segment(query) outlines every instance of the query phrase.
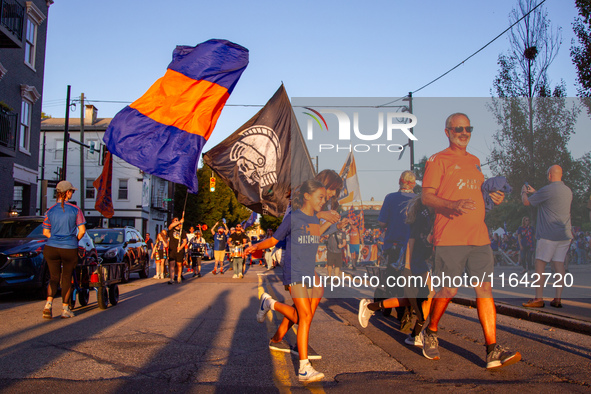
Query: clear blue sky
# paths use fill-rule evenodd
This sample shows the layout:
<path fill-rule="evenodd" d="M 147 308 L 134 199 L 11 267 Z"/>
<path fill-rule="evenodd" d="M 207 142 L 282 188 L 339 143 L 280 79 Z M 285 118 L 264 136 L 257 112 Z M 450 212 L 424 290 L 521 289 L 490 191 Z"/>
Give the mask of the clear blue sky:
<path fill-rule="evenodd" d="M 49 10 L 43 110 L 54 117 L 64 117 L 66 86 L 71 85 L 74 98 L 83 92 L 99 110 L 99 117 L 112 117 L 127 103 L 111 104 L 100 101 L 133 101 L 142 95 L 154 81 L 163 75 L 176 45 L 194 45 L 212 38 L 229 39 L 250 49 L 250 63 L 227 104 L 264 104 L 283 81 L 290 97 L 399 97 L 417 89 L 449 69 L 481 47 L 509 26 L 508 16 L 517 0 L 475 1 L 471 0 L 427 1 L 291 1 L 173 1 L 104 1 L 56 0 Z M 504 36 L 443 79 L 417 93 L 415 97 L 489 97 L 493 79 L 498 71 L 497 56 L 508 48 L 508 38 Z M 573 21 L 577 13 L 572 0 L 547 0 L 544 6 L 554 27 L 562 27 L 563 45 L 549 72 L 552 85 L 564 79 L 570 96 L 576 95 L 576 74 L 569 55 Z M 216 129 L 205 148 L 205 152 L 226 137 L 255 113 L 259 108 L 227 107 L 222 113 Z M 476 152 L 484 161 L 487 152 Z M 78 109 L 69 116 L 79 117 Z M 587 135 L 583 145 L 591 143 Z"/>

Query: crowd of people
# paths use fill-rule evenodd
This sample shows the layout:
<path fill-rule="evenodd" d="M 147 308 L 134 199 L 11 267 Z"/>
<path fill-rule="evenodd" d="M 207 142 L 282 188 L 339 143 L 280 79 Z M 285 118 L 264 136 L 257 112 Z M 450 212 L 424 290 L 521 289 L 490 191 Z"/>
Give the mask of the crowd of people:
<path fill-rule="evenodd" d="M 521 266 L 524 273 L 532 269 L 541 274 L 549 262 L 557 273 L 564 275 L 569 255 L 573 264 L 588 264 L 590 234 L 571 230 L 570 213 L 572 193 L 562 180 L 562 169 L 557 165 L 550 166 L 547 173 L 548 184 L 538 190 L 527 184 L 520 190 L 523 205 L 537 207 L 536 227 L 524 216 L 517 231 L 501 235 L 490 233 L 484 221 L 486 209 L 503 202 L 505 196 L 501 188 L 483 193 L 484 176 L 481 171 L 479 159 L 466 151 L 474 129 L 467 115 L 455 112 L 446 119 L 444 132 L 449 142 L 448 148 L 431 156 L 426 165 L 421 194 L 415 194 L 416 175 L 410 171 L 404 171 L 398 181 L 399 190 L 386 196 L 378 217 L 378 229 L 368 229 L 352 218 L 338 213 L 338 198 L 344 182 L 334 170 L 326 170 L 295 188 L 281 225 L 274 231 L 268 230 L 263 239 L 248 239 L 241 224 L 229 229 L 224 220 L 222 225 L 216 223 L 211 230 L 214 240 L 214 276 L 233 269 L 233 278 L 243 278 L 247 259 L 257 260 L 271 269 L 280 262 L 283 268 L 283 284 L 291 296 L 291 302 L 280 302 L 267 293 L 262 293 L 256 318 L 261 324 L 270 310 L 278 313 L 284 318 L 269 342 L 270 350 L 295 353 L 299 358 L 298 379 L 303 382 L 320 381 L 325 375 L 313 367 L 310 361 L 320 356 L 309 348 L 309 336 L 313 319 L 324 292 L 320 281 L 306 282 L 304 278 L 317 278 L 316 257 L 320 243 L 326 243 L 328 275 L 341 276 L 343 266 L 356 267 L 362 245 L 378 245 L 380 261 L 387 272 L 403 276 L 415 275 L 424 279 L 420 286 L 408 287 L 375 302 L 368 299 L 360 299 L 358 315 L 360 325 L 365 328 L 376 311 L 393 308 L 412 310 L 417 317 L 414 327 L 405 342 L 411 346 L 421 347 L 424 356 L 432 361 L 440 358 L 438 335 L 439 322 L 459 289 L 449 281 L 431 291 L 430 281 L 437 276 L 461 277 L 465 274 L 482 279 L 474 288 L 478 313 L 484 336 L 487 370 L 512 365 L 521 359 L 520 353 L 506 349 L 496 342 L 496 312 L 491 285 L 496 259 L 505 259 Z M 68 275 L 70 249 L 75 250 L 76 236 L 84 233 L 84 219 L 79 209 L 67 202 L 74 190 L 70 184 L 59 183 L 58 188 L 58 203 L 47 212 L 43 231 L 50 239 L 46 248 L 51 275 L 49 294 L 43 317 L 49 317 L 59 278 L 58 266 L 63 263 L 64 275 Z M 189 234 L 183 230 L 184 219 L 173 218 L 168 229 L 159 233 L 154 241 L 146 237 L 156 263 L 156 279 L 168 278 L 170 284 L 182 282 L 183 265 L 187 265 L 192 275 L 200 278 L 205 239 L 200 228 L 189 227 Z M 67 305 L 70 288 L 62 282 L 63 318 L 72 317 Z M 523 304 L 527 307 L 543 307 L 542 288 L 538 288 L 533 299 Z M 297 345 L 291 347 L 284 338 L 292 325 L 297 325 Z M 562 287 L 557 287 L 551 306 L 561 307 Z"/>

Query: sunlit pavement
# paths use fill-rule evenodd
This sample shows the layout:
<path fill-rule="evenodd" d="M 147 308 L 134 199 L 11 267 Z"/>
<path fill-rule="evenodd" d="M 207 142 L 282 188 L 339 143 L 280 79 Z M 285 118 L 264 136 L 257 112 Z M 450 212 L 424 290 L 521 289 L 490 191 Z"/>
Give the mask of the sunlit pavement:
<path fill-rule="evenodd" d="M 449 391 L 488 391 L 507 390 L 588 392 L 591 388 L 591 337 L 568 331 L 502 315 L 498 315 L 498 342 L 522 353 L 523 359 L 520 363 L 494 372 L 486 371 L 482 333 L 475 309 L 451 304 L 441 323 L 439 332 L 441 360 L 431 361 L 423 357 L 420 349 L 404 345 L 406 334 L 399 331 L 399 322 L 393 317 L 384 317 L 378 312 L 371 320 L 368 328 L 362 329 L 357 321 L 358 299 L 323 299 L 312 325 L 310 344 L 323 358 L 312 364 L 326 375 L 323 382 L 306 386 L 299 384 L 296 375 L 298 360 L 290 354 L 273 352 L 268 349 L 268 343 L 281 317 L 271 313 L 263 324 L 257 323 L 255 317 L 259 304 L 258 295 L 264 290 L 281 299 L 289 298 L 280 281 L 281 269 L 267 271 L 263 266 L 255 265 L 248 268 L 244 279 L 232 279 L 232 271 L 212 276 L 213 263 L 207 261 L 203 266 L 203 278 L 192 278 L 188 273 L 183 284 L 168 285 L 165 280 L 139 279 L 134 275 L 131 282 L 120 286 L 120 303 L 105 310 L 98 309 L 95 294 L 91 294 L 90 305 L 75 309 L 76 317 L 65 320 L 59 319 L 58 299 L 50 322 L 41 318 L 44 302 L 20 295 L 0 295 L 0 389 L 4 392 L 35 392 L 64 389 L 88 392 L 248 392 L 289 392 L 312 391 L 375 392 L 390 390 L 415 392 L 430 389 Z M 295 345 L 295 335 L 290 333 L 287 340 Z"/>

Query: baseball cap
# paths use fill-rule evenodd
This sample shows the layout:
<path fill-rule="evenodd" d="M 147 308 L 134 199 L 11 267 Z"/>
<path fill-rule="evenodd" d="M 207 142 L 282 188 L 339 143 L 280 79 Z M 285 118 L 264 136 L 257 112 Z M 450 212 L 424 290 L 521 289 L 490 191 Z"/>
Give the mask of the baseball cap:
<path fill-rule="evenodd" d="M 76 187 L 75 189 L 71 183 L 71 182 L 64 180 L 65 181 L 60 181 L 56 186 L 56 191 L 59 192 L 63 193 L 68 191 L 71 190 L 78 190 Z"/>
<path fill-rule="evenodd" d="M 220 227 L 219 225 L 218 230 L 223 230 L 224 229 L 221 225 Z"/>

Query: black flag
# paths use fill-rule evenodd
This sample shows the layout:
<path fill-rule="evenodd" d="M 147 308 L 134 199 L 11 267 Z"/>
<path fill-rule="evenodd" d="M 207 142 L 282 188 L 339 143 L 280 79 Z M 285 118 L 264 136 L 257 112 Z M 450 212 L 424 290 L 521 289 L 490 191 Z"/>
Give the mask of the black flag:
<path fill-rule="evenodd" d="M 314 177 L 314 170 L 298 124 L 284 87 L 283 84 L 259 112 L 225 140 L 203 155 L 204 160 L 235 193 L 238 201 L 259 214 L 267 214 L 277 217 L 283 215 L 289 203 L 288 194 L 292 186 L 296 187 L 304 181 Z"/>

